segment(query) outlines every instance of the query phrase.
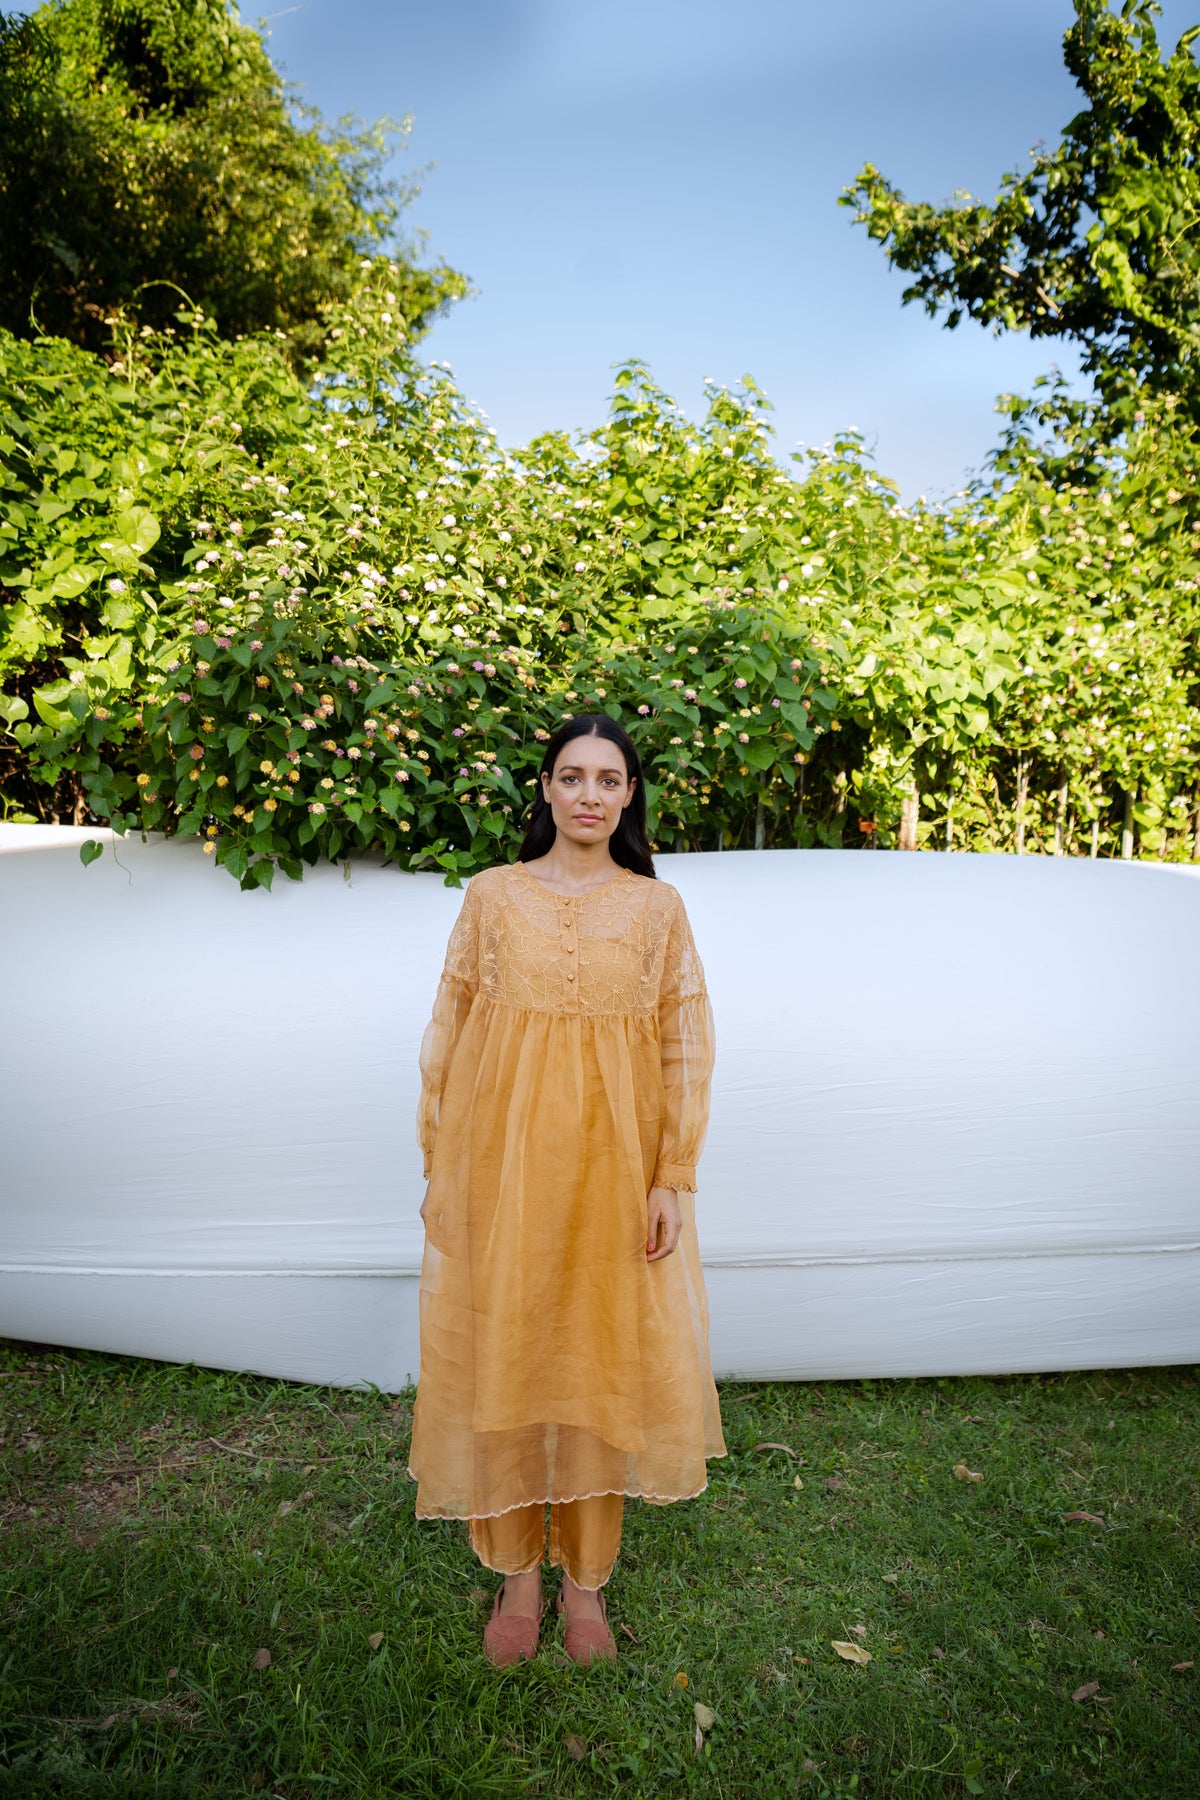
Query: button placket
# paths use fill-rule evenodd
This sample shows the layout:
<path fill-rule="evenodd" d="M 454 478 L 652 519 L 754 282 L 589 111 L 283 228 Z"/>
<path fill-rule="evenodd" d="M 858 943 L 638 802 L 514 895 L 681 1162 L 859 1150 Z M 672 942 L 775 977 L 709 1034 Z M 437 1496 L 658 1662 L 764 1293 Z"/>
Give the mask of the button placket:
<path fill-rule="evenodd" d="M 563 945 L 564 953 L 568 958 L 572 959 L 564 970 L 565 981 L 569 984 L 568 992 L 577 995 L 577 989 L 574 985 L 577 977 L 577 944 L 576 917 L 570 896 L 563 896 L 564 903 L 562 912 L 563 928 Z"/>

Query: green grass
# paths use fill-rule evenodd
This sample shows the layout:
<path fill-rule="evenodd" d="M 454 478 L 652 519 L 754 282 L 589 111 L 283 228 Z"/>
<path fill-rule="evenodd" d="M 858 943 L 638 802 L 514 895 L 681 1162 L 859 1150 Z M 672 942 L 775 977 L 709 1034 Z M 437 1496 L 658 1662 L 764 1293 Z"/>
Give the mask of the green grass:
<path fill-rule="evenodd" d="M 1171 1666 L 1199 1659 L 1197 1544 L 1200 1370 L 1185 1367 L 1013 1377 L 723 1385 L 729 1453 L 698 1500 L 662 1509 L 627 1502 L 624 1549 L 608 1593 L 620 1661 L 584 1672 L 565 1660 L 549 1608 L 537 1662 L 496 1673 L 479 1647 L 496 1577 L 480 1569 L 457 1522 L 416 1522 L 405 1462 L 413 1396 L 362 1394 L 68 1350 L 0 1342 L 0 1414 L 5 1442 L 0 1500 L 0 1794 L 19 1796 L 381 1800 L 399 1796 L 685 1796 L 890 1800 L 913 1796 L 1148 1797 L 1189 1800 L 1200 1794 L 1197 1669 Z M 859 1642 L 873 1658 L 862 1666 L 839 1658 L 831 1641 Z M 694 1702 L 717 1715 L 697 1757 Z"/>

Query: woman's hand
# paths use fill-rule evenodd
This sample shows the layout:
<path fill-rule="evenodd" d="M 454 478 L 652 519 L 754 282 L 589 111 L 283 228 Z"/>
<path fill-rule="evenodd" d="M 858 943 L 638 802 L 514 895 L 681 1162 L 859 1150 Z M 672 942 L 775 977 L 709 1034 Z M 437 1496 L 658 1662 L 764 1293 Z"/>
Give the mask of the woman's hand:
<path fill-rule="evenodd" d="M 649 1192 L 647 1204 L 648 1212 L 647 1261 L 657 1261 L 671 1254 L 676 1250 L 681 1228 L 681 1216 L 678 1195 L 674 1190 L 655 1186 Z"/>
<path fill-rule="evenodd" d="M 418 1213 L 424 1225 L 426 1218 L 426 1211 L 428 1203 L 429 1191 L 429 1182 L 427 1179 L 425 1195 Z"/>

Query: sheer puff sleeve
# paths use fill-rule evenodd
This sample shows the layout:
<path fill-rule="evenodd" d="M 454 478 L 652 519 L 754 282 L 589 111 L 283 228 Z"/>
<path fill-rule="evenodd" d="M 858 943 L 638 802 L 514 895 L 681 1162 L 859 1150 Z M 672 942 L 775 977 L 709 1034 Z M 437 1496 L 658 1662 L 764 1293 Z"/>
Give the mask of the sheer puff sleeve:
<path fill-rule="evenodd" d="M 652 1186 L 696 1192 L 696 1168 L 707 1133 L 711 1079 L 715 1055 L 715 1024 L 704 975 L 682 899 L 678 895 L 669 931 L 658 1012 L 665 1103 L 663 1124 Z"/>
<path fill-rule="evenodd" d="M 432 1015 L 422 1037 L 419 1055 L 421 1086 L 417 1123 L 417 1138 L 423 1157 L 425 1179 L 430 1178 L 442 1096 L 452 1056 L 479 984 L 479 942 L 478 919 L 480 903 L 473 879 L 468 885 L 449 938 L 443 971 L 436 992 Z"/>

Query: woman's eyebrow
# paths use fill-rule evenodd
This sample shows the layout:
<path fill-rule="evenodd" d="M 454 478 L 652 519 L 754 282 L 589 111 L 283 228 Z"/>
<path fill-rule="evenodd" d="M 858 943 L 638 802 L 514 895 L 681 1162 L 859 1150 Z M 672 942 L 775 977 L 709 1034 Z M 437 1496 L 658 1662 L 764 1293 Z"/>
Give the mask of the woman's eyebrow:
<path fill-rule="evenodd" d="M 582 765 L 561 765 L 557 773 L 573 772 L 582 770 Z M 624 771 L 614 767 L 609 767 L 598 771 L 602 774 L 620 774 Z"/>

